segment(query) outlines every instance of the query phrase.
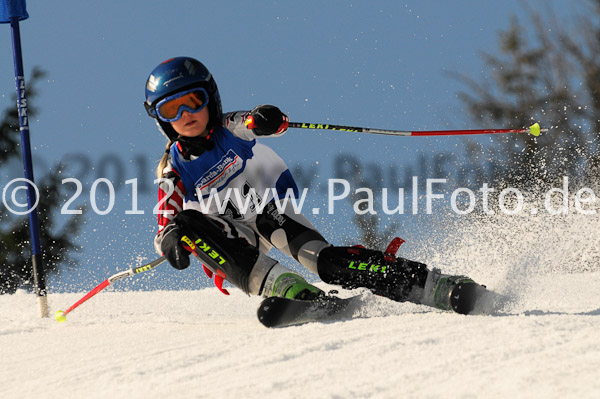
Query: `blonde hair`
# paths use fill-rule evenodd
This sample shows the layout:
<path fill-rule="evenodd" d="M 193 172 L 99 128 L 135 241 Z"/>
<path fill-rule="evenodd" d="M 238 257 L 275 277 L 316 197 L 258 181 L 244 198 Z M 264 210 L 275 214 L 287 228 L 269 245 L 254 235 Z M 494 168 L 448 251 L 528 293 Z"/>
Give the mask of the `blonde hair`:
<path fill-rule="evenodd" d="M 166 149 L 161 158 L 157 167 L 156 171 L 156 175 L 159 180 L 163 177 L 163 172 L 166 167 L 168 163 L 169 155 L 170 148 L 174 142 L 175 141 L 169 141 L 166 147 Z"/>

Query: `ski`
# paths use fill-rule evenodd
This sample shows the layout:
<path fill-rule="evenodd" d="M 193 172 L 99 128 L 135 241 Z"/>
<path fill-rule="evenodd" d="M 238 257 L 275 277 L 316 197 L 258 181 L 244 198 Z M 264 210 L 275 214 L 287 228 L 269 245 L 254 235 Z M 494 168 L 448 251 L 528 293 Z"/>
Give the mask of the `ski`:
<path fill-rule="evenodd" d="M 319 322 L 337 320 L 352 316 L 351 312 L 353 308 L 352 304 L 359 301 L 360 296 L 355 296 L 348 298 L 340 298 L 333 296 L 327 296 L 314 300 L 296 300 L 278 297 L 272 297 L 264 299 L 259 306 L 257 314 L 259 320 L 265 327 L 282 327 L 298 325 L 313 322 Z"/>

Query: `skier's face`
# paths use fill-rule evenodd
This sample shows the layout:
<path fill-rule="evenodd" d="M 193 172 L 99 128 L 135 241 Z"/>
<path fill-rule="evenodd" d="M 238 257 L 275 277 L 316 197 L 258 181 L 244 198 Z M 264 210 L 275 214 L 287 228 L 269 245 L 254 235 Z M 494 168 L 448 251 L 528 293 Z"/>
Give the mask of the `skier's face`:
<path fill-rule="evenodd" d="M 206 128 L 209 120 L 209 116 L 208 107 L 204 107 L 201 111 L 195 113 L 191 113 L 187 111 L 183 111 L 180 119 L 171 123 L 171 125 L 178 134 L 185 137 L 204 137 L 208 133 Z"/>

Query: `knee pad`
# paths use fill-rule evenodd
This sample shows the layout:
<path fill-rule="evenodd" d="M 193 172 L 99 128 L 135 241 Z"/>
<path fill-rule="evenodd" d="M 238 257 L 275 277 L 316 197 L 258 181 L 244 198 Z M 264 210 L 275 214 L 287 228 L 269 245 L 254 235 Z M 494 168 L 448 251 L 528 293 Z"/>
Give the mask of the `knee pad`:
<path fill-rule="evenodd" d="M 325 238 L 301 215 L 292 216 L 285 213 L 280 213 L 274 201 L 266 205 L 264 211 L 257 216 L 256 223 L 257 229 L 259 233 L 273 244 L 279 250 L 290 255 L 299 262 L 307 245 L 310 247 L 311 243 L 324 243 L 327 245 Z"/>

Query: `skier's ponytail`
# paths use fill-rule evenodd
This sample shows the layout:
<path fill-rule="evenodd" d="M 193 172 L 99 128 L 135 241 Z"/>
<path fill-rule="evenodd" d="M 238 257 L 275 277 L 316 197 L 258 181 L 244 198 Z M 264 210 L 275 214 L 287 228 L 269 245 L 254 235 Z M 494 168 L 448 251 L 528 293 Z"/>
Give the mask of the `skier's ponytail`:
<path fill-rule="evenodd" d="M 163 172 L 166 167 L 168 163 L 170 148 L 174 142 L 170 140 L 166 147 L 166 149 L 161 158 L 157 167 L 156 171 L 156 175 L 159 180 L 163 177 Z"/>

